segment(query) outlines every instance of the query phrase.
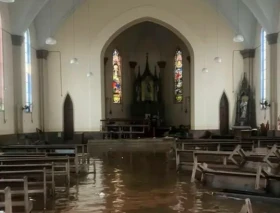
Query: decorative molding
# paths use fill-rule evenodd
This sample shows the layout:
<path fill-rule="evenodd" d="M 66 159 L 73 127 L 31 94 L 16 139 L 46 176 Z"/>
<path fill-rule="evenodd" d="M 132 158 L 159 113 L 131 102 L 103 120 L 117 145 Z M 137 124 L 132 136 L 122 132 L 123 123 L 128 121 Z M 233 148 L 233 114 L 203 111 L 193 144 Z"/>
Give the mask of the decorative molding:
<path fill-rule="evenodd" d="M 160 69 L 164 69 L 166 65 L 166 62 L 164 61 L 158 61 L 157 63 L 160 68 Z"/>
<path fill-rule="evenodd" d="M 240 53 L 242 55 L 243 59 L 250 58 L 254 58 L 255 56 L 255 49 L 243 49 L 245 50 L 241 50 Z"/>
<path fill-rule="evenodd" d="M 37 59 L 43 59 L 47 60 L 49 53 L 49 51 L 47 50 L 42 50 L 44 49 L 40 50 L 37 50 L 36 53 Z"/>
<path fill-rule="evenodd" d="M 267 34 L 266 38 L 270 46 L 271 45 L 276 44 L 278 40 L 279 33 L 274 33 L 270 34 Z"/>
<path fill-rule="evenodd" d="M 108 57 L 104 57 L 104 66 L 106 66 L 108 59 Z"/>
<path fill-rule="evenodd" d="M 12 45 L 17 46 L 21 46 L 23 44 L 24 38 L 23 36 L 17 35 L 11 35 L 12 43 Z"/>
<path fill-rule="evenodd" d="M 137 67 L 137 62 L 133 61 L 129 61 L 129 65 L 131 69 L 135 69 L 136 65 Z"/>

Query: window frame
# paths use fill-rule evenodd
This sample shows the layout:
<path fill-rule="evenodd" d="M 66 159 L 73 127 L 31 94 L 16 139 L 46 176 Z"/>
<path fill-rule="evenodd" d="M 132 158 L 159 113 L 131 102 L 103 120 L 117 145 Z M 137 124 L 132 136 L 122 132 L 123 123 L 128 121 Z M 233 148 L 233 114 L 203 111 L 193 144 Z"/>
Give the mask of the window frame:
<path fill-rule="evenodd" d="M 266 36 L 266 32 L 264 28 L 261 29 L 260 41 L 261 45 L 260 46 L 260 95 L 261 101 L 265 101 L 267 97 L 266 93 L 267 91 L 267 45 Z"/>
<path fill-rule="evenodd" d="M 31 40 L 30 31 L 31 30 L 27 29 L 24 34 L 24 53 L 25 71 L 25 104 L 24 109 L 26 113 L 32 113 L 32 100 L 33 96 L 32 83 L 32 59 Z"/>

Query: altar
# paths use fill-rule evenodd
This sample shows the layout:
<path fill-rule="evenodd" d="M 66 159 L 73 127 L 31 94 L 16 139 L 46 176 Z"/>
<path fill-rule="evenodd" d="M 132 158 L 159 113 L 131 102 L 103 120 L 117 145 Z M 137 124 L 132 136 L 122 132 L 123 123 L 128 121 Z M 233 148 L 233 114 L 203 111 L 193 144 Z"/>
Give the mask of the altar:
<path fill-rule="evenodd" d="M 164 113 L 164 105 L 161 99 L 162 95 L 161 81 L 160 76 L 157 72 L 157 68 L 155 67 L 153 75 L 150 69 L 149 62 L 148 53 L 146 56 L 146 62 L 145 69 L 142 75 L 140 73 L 140 67 L 139 67 L 137 76 L 134 82 L 134 88 L 133 102 L 131 105 L 131 117 L 138 118 L 154 118 L 158 120 L 162 120 Z"/>

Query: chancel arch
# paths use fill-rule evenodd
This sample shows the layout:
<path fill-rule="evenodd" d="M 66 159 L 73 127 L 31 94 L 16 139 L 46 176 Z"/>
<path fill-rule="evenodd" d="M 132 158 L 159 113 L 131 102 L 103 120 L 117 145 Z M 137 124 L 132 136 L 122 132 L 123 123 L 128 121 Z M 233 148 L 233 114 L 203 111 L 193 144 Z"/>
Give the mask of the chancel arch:
<path fill-rule="evenodd" d="M 191 125 L 191 115 L 189 114 L 191 106 L 189 100 L 191 93 L 190 87 L 191 81 L 190 76 L 191 68 L 187 58 L 191 56 L 191 52 L 182 40 L 170 30 L 158 24 L 148 21 L 144 21 L 127 29 L 120 34 L 110 43 L 105 52 L 104 57 L 113 62 L 113 67 L 106 65 L 104 76 L 105 85 L 104 87 L 106 103 L 106 111 L 105 118 L 136 119 L 144 118 L 147 116 L 157 116 L 163 124 L 168 126 L 172 125 L 176 126 L 183 125 L 187 126 Z M 116 48 L 117 47 L 122 49 L 121 60 L 121 70 L 122 74 L 121 81 L 122 97 L 120 104 L 116 104 L 115 94 L 112 94 L 112 77 L 114 78 L 114 60 Z M 113 81 L 113 88 L 117 83 Z"/>

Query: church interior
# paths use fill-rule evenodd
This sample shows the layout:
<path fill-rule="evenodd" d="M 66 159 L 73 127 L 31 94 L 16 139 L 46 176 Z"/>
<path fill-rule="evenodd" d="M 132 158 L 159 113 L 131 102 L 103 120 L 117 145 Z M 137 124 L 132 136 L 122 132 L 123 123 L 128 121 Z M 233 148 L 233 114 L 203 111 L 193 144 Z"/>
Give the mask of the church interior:
<path fill-rule="evenodd" d="M 13 204 L 10 195 L 20 193 L 11 191 L 10 185 L 1 184 L 8 181 L 34 186 L 40 182 L 45 184 L 34 192 L 43 194 L 42 209 L 48 208 L 48 193 L 56 194 L 55 175 L 64 175 L 67 187 L 73 187 L 73 176 L 84 172 L 84 167 L 92 168 L 94 177 L 99 177 L 105 188 L 96 194 L 97 199 L 104 199 L 108 205 L 120 210 L 114 212 L 132 212 L 129 206 L 113 207 L 120 195 L 113 201 L 106 197 L 106 189 L 117 186 L 105 187 L 102 179 L 108 165 L 93 157 L 97 152 L 112 163 L 123 162 L 133 164 L 142 157 L 148 162 L 150 151 L 155 159 L 157 151 L 173 165 L 173 170 L 191 171 L 191 182 L 201 181 L 220 189 L 247 192 L 258 195 L 280 197 L 280 172 L 275 170 L 279 163 L 280 147 L 280 0 L 118 0 L 0 0 L 0 190 L 0 209 L 4 208 L 6 213 L 15 212 L 13 207 L 23 207 L 26 213 L 36 208 L 28 198 L 28 189 L 24 187 L 24 201 Z M 22 174 L 43 173 L 41 180 L 23 178 Z M 251 201 L 247 199 L 240 213 L 251 213 Z M 227 171 L 217 170 L 212 161 L 219 162 Z M 19 175 L 20 179 L 1 179 L 6 175 L 11 178 L 10 174 Z M 123 174 L 121 168 L 115 167 L 112 174 Z M 120 175 L 116 175 L 115 179 L 108 181 L 119 181 Z M 61 172 L 56 173 L 56 161 Z M 153 212 L 161 212 L 159 206 L 155 208 Z M 238 212 L 229 207 L 228 212 Z M 140 152 L 147 153 L 144 158 Z M 202 155 L 203 164 L 198 157 Z M 91 212 L 106 212 L 100 210 Z"/>
<path fill-rule="evenodd" d="M 0 133 L 4 141 L 18 141 L 23 135 L 36 136 L 39 130 L 49 140 L 62 141 L 100 138 L 119 137 L 125 138 L 162 137 L 182 130 L 184 137 L 200 137 L 207 131 L 214 135 L 234 135 L 243 130 L 251 130 L 251 134 L 260 134 L 261 125 L 269 128 L 268 134 L 276 137 L 278 130 L 278 90 L 277 75 L 279 68 L 279 44 L 278 40 L 279 22 L 278 1 L 270 0 L 272 4 L 243 0 L 231 0 L 226 2 L 218 0 L 188 0 L 172 5 L 172 10 L 167 0 L 160 7 L 156 1 L 150 5 L 131 3 L 124 6 L 81 0 L 65 1 L 42 0 L 38 1 L 26 0 L 9 3 L 4 0 L 1 4 L 1 16 L 2 34 L 1 109 L 0 118 L 2 122 Z M 242 89 L 243 79 L 247 82 L 247 90 Z M 107 11 L 105 19 L 100 11 Z M 240 99 L 247 103 L 246 107 Z M 262 8 L 260 13 L 256 8 Z"/>

